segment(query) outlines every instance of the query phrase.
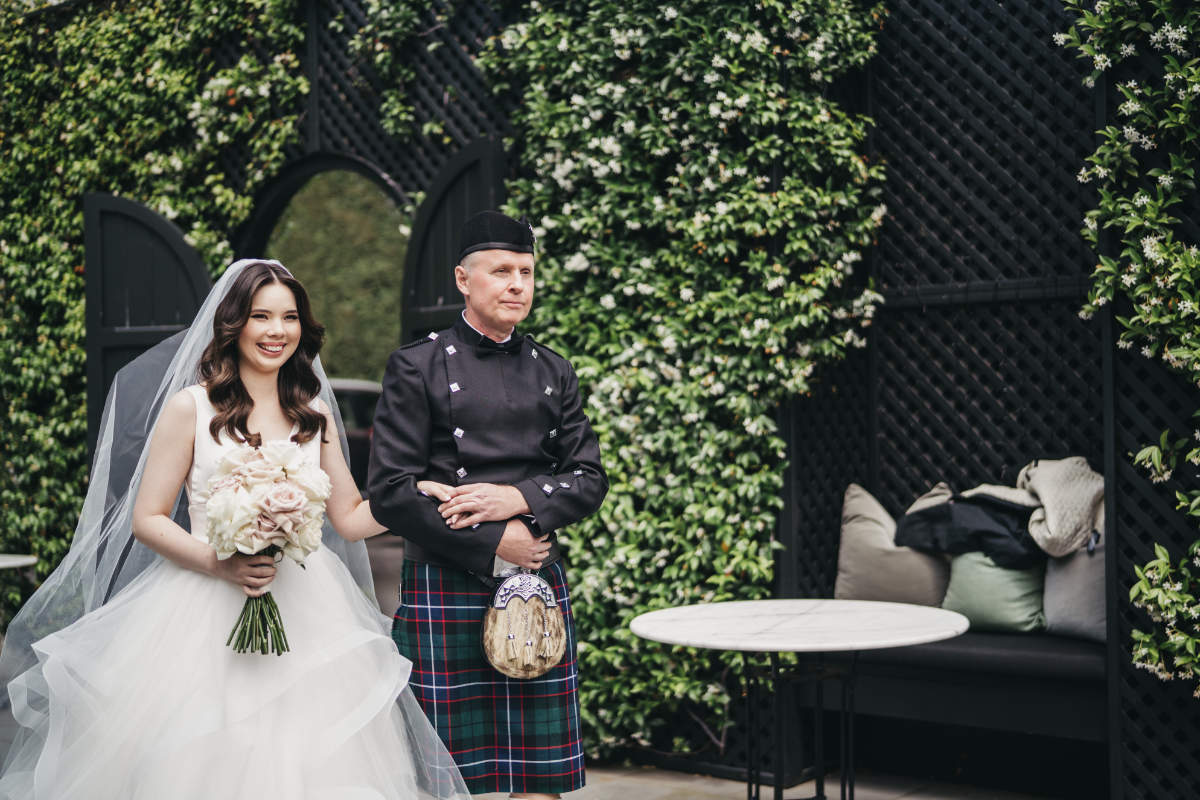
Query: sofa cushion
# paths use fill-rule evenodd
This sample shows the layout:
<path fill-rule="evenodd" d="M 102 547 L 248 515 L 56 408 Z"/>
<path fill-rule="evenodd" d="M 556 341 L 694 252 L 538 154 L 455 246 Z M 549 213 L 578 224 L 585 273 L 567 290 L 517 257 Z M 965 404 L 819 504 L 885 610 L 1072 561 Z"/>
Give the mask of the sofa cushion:
<path fill-rule="evenodd" d="M 870 493 L 856 484 L 849 484 L 844 496 L 837 576 L 834 596 L 839 599 L 890 601 L 936 606 L 941 603 L 949 577 L 949 568 L 944 559 L 893 544 L 895 523 L 888 513 Z"/>
<path fill-rule="evenodd" d="M 1079 637 L 1099 642 L 1106 641 L 1105 550 L 1102 540 L 1090 555 L 1085 548 L 1065 557 L 1049 559 L 1045 580 L 1044 605 L 1047 631 L 1058 635 Z"/>
<path fill-rule="evenodd" d="M 1044 629 L 1046 624 L 1043 609 L 1044 562 L 1025 569 L 1001 568 L 988 556 L 978 552 L 968 552 L 957 556 L 952 560 L 950 578 L 942 607 L 962 614 L 968 618 L 972 630 L 983 630 L 1017 632 L 1032 632 Z"/>

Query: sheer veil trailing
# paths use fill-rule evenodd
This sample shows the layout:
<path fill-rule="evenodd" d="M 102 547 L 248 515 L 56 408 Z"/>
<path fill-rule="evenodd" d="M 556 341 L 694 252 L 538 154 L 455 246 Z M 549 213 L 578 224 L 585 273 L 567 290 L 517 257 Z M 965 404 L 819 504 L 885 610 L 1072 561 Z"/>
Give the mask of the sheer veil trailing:
<path fill-rule="evenodd" d="M 48 711 L 38 689 L 43 684 L 33 643 L 69 626 L 121 593 L 136 591 L 160 556 L 133 538 L 131 523 L 133 509 L 145 467 L 150 436 L 167 400 L 187 386 L 197 383 L 200 358 L 212 338 L 215 310 L 243 269 L 266 259 L 244 259 L 230 265 L 208 295 L 190 327 L 151 348 L 117 373 L 106 399 L 86 496 L 69 552 L 57 568 L 23 606 L 7 628 L 0 660 L 0 678 L 9 691 L 0 696 L 0 702 L 9 704 L 27 734 Z M 410 726 L 410 747 L 424 778 L 421 782 L 438 796 L 455 797 L 462 781 L 408 689 L 403 690 L 399 703 Z M 365 544 L 345 542 L 325 520 L 322 545 L 344 562 L 355 583 L 374 605 L 374 593 Z M 318 358 L 313 366 L 320 383 L 320 398 L 333 410 L 343 454 L 348 452 L 342 419 L 327 377 Z M 172 518 L 183 527 L 189 529 L 186 495 L 181 489 Z M 8 772 L 18 751 L 23 750 L 20 733 L 4 764 Z M 386 631 L 388 620 L 379 613 L 379 626 Z M 450 787 L 447 792 L 432 786 Z"/>

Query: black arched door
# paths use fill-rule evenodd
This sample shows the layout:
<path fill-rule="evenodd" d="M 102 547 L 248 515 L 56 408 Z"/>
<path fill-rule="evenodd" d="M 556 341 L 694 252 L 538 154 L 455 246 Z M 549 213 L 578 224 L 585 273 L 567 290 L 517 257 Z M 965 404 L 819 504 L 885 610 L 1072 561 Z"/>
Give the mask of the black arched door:
<path fill-rule="evenodd" d="M 189 326 L 212 285 L 202 260 L 177 227 L 163 217 L 132 200 L 105 194 L 91 193 L 84 196 L 86 288 L 88 440 L 89 450 L 94 450 L 104 399 L 117 371 L 152 346 Z"/>
<path fill-rule="evenodd" d="M 438 329 L 448 327 L 463 308 L 462 298 L 455 285 L 453 271 L 462 223 L 471 215 L 483 210 L 498 208 L 505 200 L 504 178 L 507 170 L 504 150 L 497 140 L 486 138 L 477 140 L 462 150 L 445 165 L 417 213 L 406 258 L 403 320 L 405 341 L 411 341 Z"/>

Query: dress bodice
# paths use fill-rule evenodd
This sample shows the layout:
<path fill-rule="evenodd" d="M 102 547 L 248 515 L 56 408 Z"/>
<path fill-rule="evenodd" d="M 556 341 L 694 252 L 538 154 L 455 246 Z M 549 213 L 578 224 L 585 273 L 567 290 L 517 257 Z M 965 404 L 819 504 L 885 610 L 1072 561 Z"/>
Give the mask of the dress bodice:
<path fill-rule="evenodd" d="M 208 500 L 208 481 L 223 456 L 239 444 L 222 429 L 219 434 L 219 441 L 214 441 L 208 426 L 216 413 L 203 386 L 193 385 L 184 389 L 192 395 L 196 406 L 193 458 L 185 483 L 192 535 L 207 542 L 206 527 L 206 504 Z M 300 445 L 301 451 L 315 466 L 320 464 L 320 436 L 315 437 Z M 316 398 L 309 404 L 316 409 Z M 293 426 L 291 436 L 296 433 L 297 427 Z"/>

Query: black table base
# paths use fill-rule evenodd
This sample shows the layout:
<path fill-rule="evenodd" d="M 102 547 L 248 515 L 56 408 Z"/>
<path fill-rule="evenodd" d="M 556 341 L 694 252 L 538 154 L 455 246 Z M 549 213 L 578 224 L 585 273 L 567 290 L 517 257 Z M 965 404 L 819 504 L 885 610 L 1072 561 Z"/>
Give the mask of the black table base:
<path fill-rule="evenodd" d="M 779 688 L 785 683 L 814 684 L 814 702 L 812 710 L 813 762 L 811 773 L 815 780 L 816 794 L 803 800 L 827 800 L 825 789 L 824 716 L 824 686 L 827 681 L 838 681 L 840 690 L 839 729 L 841 763 L 840 778 L 840 800 L 853 800 L 855 767 L 854 726 L 854 686 L 858 653 L 853 653 L 848 664 L 802 663 L 781 669 L 778 653 L 770 653 L 768 666 L 748 663 L 746 675 L 748 740 L 747 745 L 747 800 L 761 800 L 762 755 L 759 748 L 757 718 L 761 684 L 767 682 L 776 696 L 780 695 Z M 774 756 L 773 800 L 784 800 L 784 709 L 776 707 L 774 724 L 771 737 Z"/>

